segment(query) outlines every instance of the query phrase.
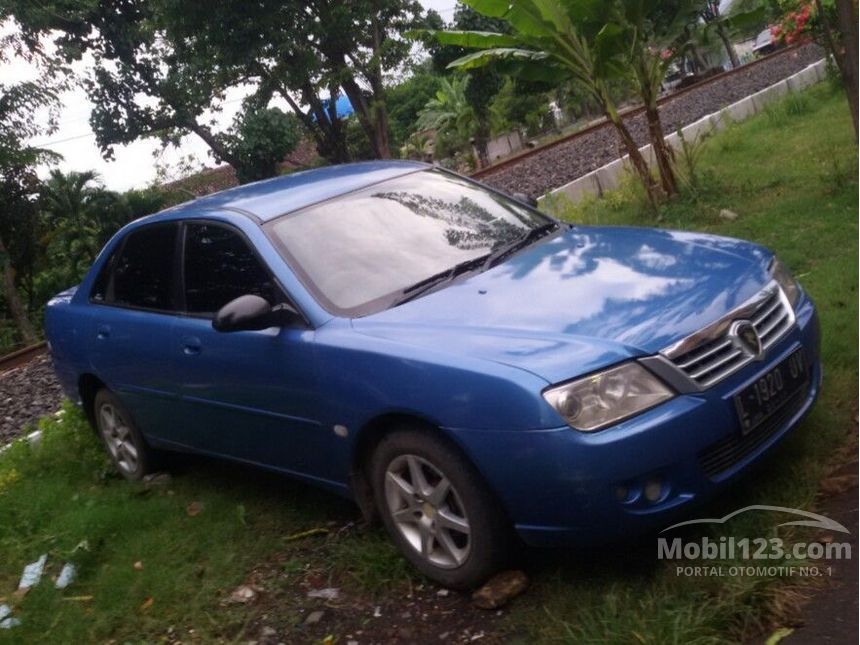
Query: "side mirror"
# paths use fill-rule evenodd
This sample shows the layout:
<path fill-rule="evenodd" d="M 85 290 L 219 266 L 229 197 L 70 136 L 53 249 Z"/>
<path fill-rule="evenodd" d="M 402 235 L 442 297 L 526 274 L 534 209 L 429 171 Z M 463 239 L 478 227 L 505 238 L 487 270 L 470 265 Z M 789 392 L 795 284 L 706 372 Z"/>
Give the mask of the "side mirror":
<path fill-rule="evenodd" d="M 515 200 L 525 204 L 533 208 L 538 208 L 538 200 L 524 193 L 520 192 L 515 192 L 512 196 Z"/>
<path fill-rule="evenodd" d="M 216 314 L 212 322 L 213 329 L 220 332 L 229 332 L 251 330 L 260 330 L 272 327 L 284 326 L 296 320 L 299 316 L 297 311 L 288 304 L 280 304 L 273 307 L 268 301 L 256 295 L 243 295 L 227 303 Z"/>

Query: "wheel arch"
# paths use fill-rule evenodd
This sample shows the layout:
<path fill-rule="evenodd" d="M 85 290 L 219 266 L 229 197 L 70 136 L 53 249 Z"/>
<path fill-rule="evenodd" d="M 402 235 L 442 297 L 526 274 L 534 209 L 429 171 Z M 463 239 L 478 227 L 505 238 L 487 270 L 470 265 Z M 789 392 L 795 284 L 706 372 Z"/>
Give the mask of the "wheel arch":
<path fill-rule="evenodd" d="M 461 454 L 471 465 L 494 497 L 498 497 L 476 463 L 458 441 L 436 423 L 418 414 L 409 412 L 390 412 L 373 417 L 359 429 L 354 441 L 349 479 L 349 484 L 354 498 L 366 520 L 373 521 L 378 520 L 369 473 L 370 458 L 376 445 L 388 434 L 398 429 L 406 427 L 427 432 Z"/>
<path fill-rule="evenodd" d="M 94 430 L 96 429 L 94 404 L 96 395 L 99 390 L 107 387 L 102 380 L 93 374 L 89 373 L 85 373 L 80 376 L 78 380 L 78 389 L 82 407 L 87 419 Z"/>

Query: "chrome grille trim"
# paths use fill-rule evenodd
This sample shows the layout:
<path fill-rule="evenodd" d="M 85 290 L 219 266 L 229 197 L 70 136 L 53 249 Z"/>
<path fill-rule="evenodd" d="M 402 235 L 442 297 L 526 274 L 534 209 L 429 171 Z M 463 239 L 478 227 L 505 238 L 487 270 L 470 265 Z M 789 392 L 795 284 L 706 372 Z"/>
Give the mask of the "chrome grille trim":
<path fill-rule="evenodd" d="M 690 382 L 692 390 L 703 390 L 720 382 L 755 360 L 763 358 L 768 349 L 784 337 L 795 323 L 795 312 L 776 281 L 771 281 L 766 287 L 747 301 L 713 323 L 662 350 L 659 355 Z M 740 320 L 749 320 L 758 334 L 762 350 L 760 357 L 753 356 L 739 346 L 735 337 L 728 334 L 732 324 Z"/>

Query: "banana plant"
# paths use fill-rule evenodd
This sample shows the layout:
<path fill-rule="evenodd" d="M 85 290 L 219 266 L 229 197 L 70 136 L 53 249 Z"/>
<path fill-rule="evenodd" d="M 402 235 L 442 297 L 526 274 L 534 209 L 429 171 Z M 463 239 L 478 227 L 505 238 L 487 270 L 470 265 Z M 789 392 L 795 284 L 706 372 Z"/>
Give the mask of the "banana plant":
<path fill-rule="evenodd" d="M 688 44 L 690 33 L 690 27 L 698 21 L 702 0 L 617 0 L 608 4 L 614 9 L 610 24 L 618 31 L 625 48 L 624 59 L 633 76 L 633 81 L 642 104 L 655 160 L 660 175 L 662 191 L 669 197 L 677 192 L 677 181 L 675 176 L 672 149 L 667 145 L 659 113 L 658 100 L 662 86 L 669 68 Z"/>
<path fill-rule="evenodd" d="M 473 31 L 430 31 L 440 44 L 453 45 L 476 50 L 450 63 L 449 67 L 464 70 L 474 69 L 492 64 L 499 70 L 528 80 L 557 85 L 571 79 L 578 81 L 595 100 L 608 120 L 616 129 L 632 166 L 642 182 L 652 206 L 656 206 L 663 191 L 654 180 L 634 138 L 619 113 L 618 107 L 610 94 L 610 84 L 616 80 L 630 77 L 629 59 L 626 55 L 625 30 L 612 22 L 613 14 L 618 14 L 612 3 L 601 0 L 519 0 L 463 0 L 466 5 L 486 16 L 506 20 L 512 29 L 510 34 Z"/>

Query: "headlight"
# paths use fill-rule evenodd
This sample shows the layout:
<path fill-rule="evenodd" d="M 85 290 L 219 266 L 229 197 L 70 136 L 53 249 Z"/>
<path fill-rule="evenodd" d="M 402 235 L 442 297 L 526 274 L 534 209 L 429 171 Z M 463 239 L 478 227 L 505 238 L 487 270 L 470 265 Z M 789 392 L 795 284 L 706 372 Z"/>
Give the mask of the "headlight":
<path fill-rule="evenodd" d="M 674 396 L 673 391 L 651 373 L 636 362 L 629 362 L 595 374 L 545 390 L 543 395 L 546 400 L 565 420 L 573 428 L 586 432 L 595 431 L 644 411 Z"/>
<path fill-rule="evenodd" d="M 778 259 L 775 256 L 770 265 L 769 270 L 771 277 L 777 282 L 784 292 L 793 308 L 800 296 L 801 290 L 800 286 L 786 266 Z"/>

